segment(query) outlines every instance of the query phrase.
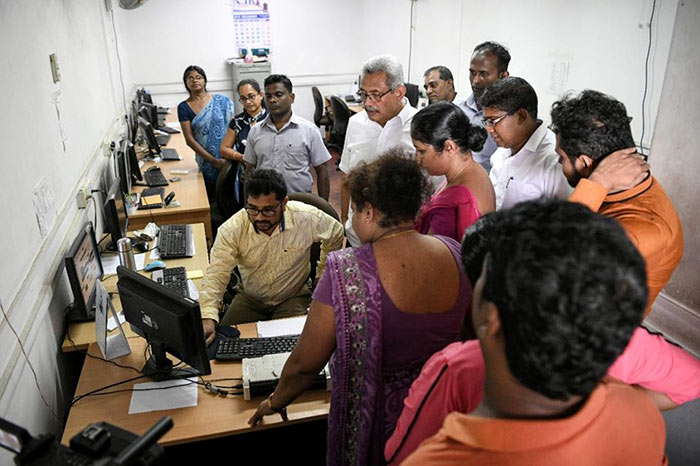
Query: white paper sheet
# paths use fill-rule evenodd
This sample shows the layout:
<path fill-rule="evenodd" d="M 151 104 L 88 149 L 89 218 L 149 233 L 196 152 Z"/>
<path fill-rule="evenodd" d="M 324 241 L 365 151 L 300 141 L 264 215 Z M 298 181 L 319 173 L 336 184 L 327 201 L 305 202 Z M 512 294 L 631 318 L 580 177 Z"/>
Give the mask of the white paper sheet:
<path fill-rule="evenodd" d="M 117 327 L 117 323 L 115 321 L 112 317 L 109 317 L 107 324 L 107 331 L 110 332 L 116 328 Z M 116 315 L 118 316 L 119 324 L 121 324 L 125 322 L 125 317 L 122 312 L 120 312 Z"/>
<path fill-rule="evenodd" d="M 286 335 L 296 335 L 301 334 L 306 320 L 306 316 L 301 316 L 292 318 L 268 321 L 263 321 L 257 322 L 257 328 L 259 337 L 270 337 Z"/>
<path fill-rule="evenodd" d="M 197 406 L 198 386 L 196 383 L 188 383 L 196 381 L 195 377 L 192 378 L 135 384 L 130 403 L 128 414 L 133 414 L 145 412 L 183 408 Z M 160 389 L 144 391 L 138 391 L 138 389 L 153 389 L 158 387 Z M 163 388 L 165 387 L 178 387 L 176 388 Z"/>
<path fill-rule="evenodd" d="M 188 279 L 187 282 L 188 286 L 189 298 L 195 301 L 199 301 L 199 292 L 196 286 L 193 282 L 192 280 Z"/>
<path fill-rule="evenodd" d="M 100 258 L 102 262 L 104 273 L 106 275 L 111 275 L 116 274 L 116 268 L 120 265 L 119 258 L 118 254 L 103 254 Z M 142 270 L 144 266 L 146 253 L 140 253 L 134 255 L 137 270 Z"/>

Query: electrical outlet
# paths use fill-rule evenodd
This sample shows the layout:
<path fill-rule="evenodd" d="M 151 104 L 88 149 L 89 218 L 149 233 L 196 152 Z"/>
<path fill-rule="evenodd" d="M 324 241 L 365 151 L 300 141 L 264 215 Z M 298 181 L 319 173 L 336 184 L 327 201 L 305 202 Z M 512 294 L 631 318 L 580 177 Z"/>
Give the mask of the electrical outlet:
<path fill-rule="evenodd" d="M 88 203 L 91 195 L 91 187 L 88 182 L 84 187 L 80 188 L 77 193 L 76 198 L 78 209 L 84 209 L 88 207 Z"/>

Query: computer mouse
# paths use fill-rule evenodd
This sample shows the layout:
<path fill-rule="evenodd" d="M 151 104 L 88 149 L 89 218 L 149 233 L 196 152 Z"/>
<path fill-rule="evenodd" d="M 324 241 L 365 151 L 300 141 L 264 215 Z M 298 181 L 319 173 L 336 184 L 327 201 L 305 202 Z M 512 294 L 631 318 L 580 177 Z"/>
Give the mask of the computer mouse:
<path fill-rule="evenodd" d="M 146 271 L 151 271 L 165 269 L 166 265 L 163 261 L 157 260 L 146 265 L 144 269 Z"/>
<path fill-rule="evenodd" d="M 145 241 L 136 239 L 132 239 L 132 245 L 134 249 L 138 252 L 142 253 L 147 251 L 148 249 L 148 243 Z"/>

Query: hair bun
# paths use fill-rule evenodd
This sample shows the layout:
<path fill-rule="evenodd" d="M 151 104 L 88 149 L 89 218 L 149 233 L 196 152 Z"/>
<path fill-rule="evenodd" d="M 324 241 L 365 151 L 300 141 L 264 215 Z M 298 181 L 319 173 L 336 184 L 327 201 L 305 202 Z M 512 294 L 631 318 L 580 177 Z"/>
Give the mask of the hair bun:
<path fill-rule="evenodd" d="M 477 152 L 482 150 L 485 142 L 487 138 L 487 131 L 483 128 L 478 126 L 470 125 L 469 131 L 468 142 L 469 147 L 472 152 Z"/>

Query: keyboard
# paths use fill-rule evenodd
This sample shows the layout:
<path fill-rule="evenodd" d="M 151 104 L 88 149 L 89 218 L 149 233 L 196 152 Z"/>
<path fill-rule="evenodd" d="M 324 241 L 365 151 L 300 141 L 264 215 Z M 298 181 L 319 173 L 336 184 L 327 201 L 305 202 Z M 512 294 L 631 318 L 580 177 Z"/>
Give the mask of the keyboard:
<path fill-rule="evenodd" d="M 173 267 L 152 272 L 151 279 L 163 285 L 181 296 L 188 298 L 190 297 L 188 288 L 186 268 L 184 267 Z"/>
<path fill-rule="evenodd" d="M 190 243 L 189 238 L 192 235 L 188 225 L 178 224 L 173 225 L 162 225 L 160 228 L 158 247 L 161 258 L 165 259 L 172 258 L 190 257 L 193 255 L 191 250 L 187 247 Z"/>
<path fill-rule="evenodd" d="M 144 175 L 146 183 L 151 187 L 167 186 L 169 183 L 163 174 L 160 170 L 146 170 L 143 175 Z"/>
<path fill-rule="evenodd" d="M 175 149 L 169 148 L 161 148 L 161 156 L 163 160 L 170 161 L 170 160 L 177 161 L 181 160 L 181 159 L 178 153 Z"/>
<path fill-rule="evenodd" d="M 161 187 L 154 187 L 152 188 L 146 188 L 141 192 L 139 204 L 137 209 L 140 210 L 156 208 L 163 208 L 163 200 L 165 196 L 165 189 Z M 143 204 L 143 197 L 153 196 L 154 195 L 159 195 L 162 201 L 158 204 L 149 204 L 147 205 Z"/>
<path fill-rule="evenodd" d="M 289 335 L 284 336 L 257 338 L 222 338 L 219 342 L 216 352 L 215 358 L 218 360 L 240 360 L 244 358 L 254 358 L 263 356 L 269 354 L 286 353 L 292 351 L 298 342 L 299 335 Z"/>

